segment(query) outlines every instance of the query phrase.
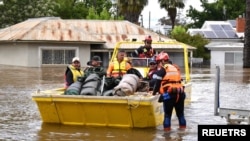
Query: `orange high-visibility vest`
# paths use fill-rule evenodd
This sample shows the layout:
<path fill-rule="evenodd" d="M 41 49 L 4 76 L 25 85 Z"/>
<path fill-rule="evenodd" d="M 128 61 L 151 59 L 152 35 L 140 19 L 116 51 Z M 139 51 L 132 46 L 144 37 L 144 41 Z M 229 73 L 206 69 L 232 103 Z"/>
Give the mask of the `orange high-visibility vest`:
<path fill-rule="evenodd" d="M 169 94 L 173 93 L 173 90 L 177 90 L 177 93 L 183 92 L 183 86 L 181 82 L 181 74 L 179 70 L 179 69 L 174 66 L 170 64 L 168 64 L 164 66 L 165 70 L 166 70 L 166 74 L 163 78 L 161 83 L 160 92 L 162 94 L 166 92 L 170 93 Z"/>

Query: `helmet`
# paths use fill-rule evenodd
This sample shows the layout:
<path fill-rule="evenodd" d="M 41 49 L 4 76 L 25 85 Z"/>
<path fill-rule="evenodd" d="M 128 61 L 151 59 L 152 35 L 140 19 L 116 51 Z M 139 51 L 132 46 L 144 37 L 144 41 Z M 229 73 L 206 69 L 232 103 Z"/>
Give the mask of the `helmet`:
<path fill-rule="evenodd" d="M 144 41 L 152 41 L 152 39 L 150 35 L 146 36 Z"/>
<path fill-rule="evenodd" d="M 156 63 L 155 56 L 153 56 L 153 57 L 149 59 L 149 63 Z"/>
<path fill-rule="evenodd" d="M 156 61 L 164 60 L 167 61 L 169 60 L 169 57 L 167 53 L 163 52 L 159 53 L 156 57 Z"/>

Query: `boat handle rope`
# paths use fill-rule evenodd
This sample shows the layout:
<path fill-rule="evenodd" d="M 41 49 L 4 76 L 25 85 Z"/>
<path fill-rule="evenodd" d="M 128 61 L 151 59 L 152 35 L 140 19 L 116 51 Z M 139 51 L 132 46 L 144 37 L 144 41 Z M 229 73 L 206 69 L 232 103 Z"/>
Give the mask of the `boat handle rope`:
<path fill-rule="evenodd" d="M 138 108 L 142 99 L 141 96 L 137 103 L 133 104 L 131 104 L 135 102 L 136 101 L 128 98 L 127 99 L 128 109 L 134 109 Z"/>

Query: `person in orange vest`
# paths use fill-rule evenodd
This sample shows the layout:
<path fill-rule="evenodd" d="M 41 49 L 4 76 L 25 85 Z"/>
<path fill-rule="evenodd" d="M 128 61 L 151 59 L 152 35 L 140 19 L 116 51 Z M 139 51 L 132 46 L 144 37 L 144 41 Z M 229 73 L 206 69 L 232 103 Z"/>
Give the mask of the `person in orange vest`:
<path fill-rule="evenodd" d="M 84 73 L 82 69 L 81 68 L 80 60 L 79 57 L 74 57 L 72 60 L 72 64 L 68 66 L 67 67 L 65 73 L 65 88 L 68 88 L 70 85 L 78 80 L 78 77 L 80 77 L 84 75 Z"/>
<path fill-rule="evenodd" d="M 157 67 L 157 71 L 154 73 L 152 77 L 155 84 L 153 91 L 153 96 L 157 93 L 161 94 L 160 95 L 159 102 L 163 102 L 164 116 L 163 126 L 165 131 L 170 131 L 171 129 L 171 119 L 173 110 L 175 107 L 176 114 L 178 118 L 179 124 L 179 129 L 185 129 L 186 127 L 186 120 L 184 114 L 184 101 L 186 96 L 184 91 L 184 87 L 182 83 L 181 82 L 181 74 L 179 68 L 178 68 L 170 63 L 169 62 L 169 57 L 167 53 L 163 52 L 162 52 L 156 56 Z"/>
<path fill-rule="evenodd" d="M 108 77 L 115 77 L 113 78 L 121 77 L 125 74 L 126 74 L 128 70 L 132 68 L 131 64 L 126 60 L 123 58 L 127 55 L 126 54 L 124 50 L 120 50 L 117 55 L 116 59 L 112 62 L 111 61 L 107 70 L 106 75 Z"/>
<path fill-rule="evenodd" d="M 147 58 L 152 58 L 156 53 L 154 49 L 153 49 L 151 45 L 152 43 L 152 39 L 150 35 L 148 36 L 146 36 L 144 42 L 144 46 L 141 46 L 135 50 L 132 54 L 132 57 Z"/>

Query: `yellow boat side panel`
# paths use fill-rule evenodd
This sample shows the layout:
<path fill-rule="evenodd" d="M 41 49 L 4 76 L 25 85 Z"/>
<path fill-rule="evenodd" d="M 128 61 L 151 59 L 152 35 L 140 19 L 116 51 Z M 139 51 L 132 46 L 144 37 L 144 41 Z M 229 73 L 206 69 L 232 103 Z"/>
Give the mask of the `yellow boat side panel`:
<path fill-rule="evenodd" d="M 46 90 L 36 94 L 32 94 L 32 99 L 36 102 L 39 109 L 42 120 L 46 123 L 58 123 L 68 125 L 75 125 L 98 126 L 121 127 L 129 127 L 133 128 L 136 127 L 140 128 L 149 127 L 155 127 L 161 125 L 163 121 L 164 115 L 162 104 L 158 102 L 159 95 L 154 96 L 150 96 L 144 93 L 138 93 L 134 95 L 124 97 L 114 96 L 95 96 L 73 95 L 63 95 L 63 90 Z M 185 104 L 189 104 L 191 101 L 191 84 L 187 83 L 185 86 L 186 96 Z"/>
<path fill-rule="evenodd" d="M 56 104 L 51 101 L 45 100 L 47 101 L 40 101 L 42 100 L 36 99 L 34 100 L 39 100 L 36 102 L 41 115 L 41 117 L 44 123 L 45 122 L 56 123 L 60 123 L 60 120 L 58 116 L 57 110 L 55 106 L 55 105 Z"/>
<path fill-rule="evenodd" d="M 40 95 L 34 96 L 33 95 L 33 99 L 38 105 L 43 122 L 50 122 L 59 123 L 67 125 L 86 125 L 99 126 L 122 127 L 155 127 L 162 124 L 163 116 L 162 104 L 157 102 L 158 100 L 158 96 L 136 96 L 120 97 L 110 96 L 106 97 L 102 96 L 92 96 L 70 95 L 52 95 L 51 97 L 47 97 Z M 43 100 L 39 99 L 43 96 Z M 50 101 L 47 99 L 51 99 Z"/>

